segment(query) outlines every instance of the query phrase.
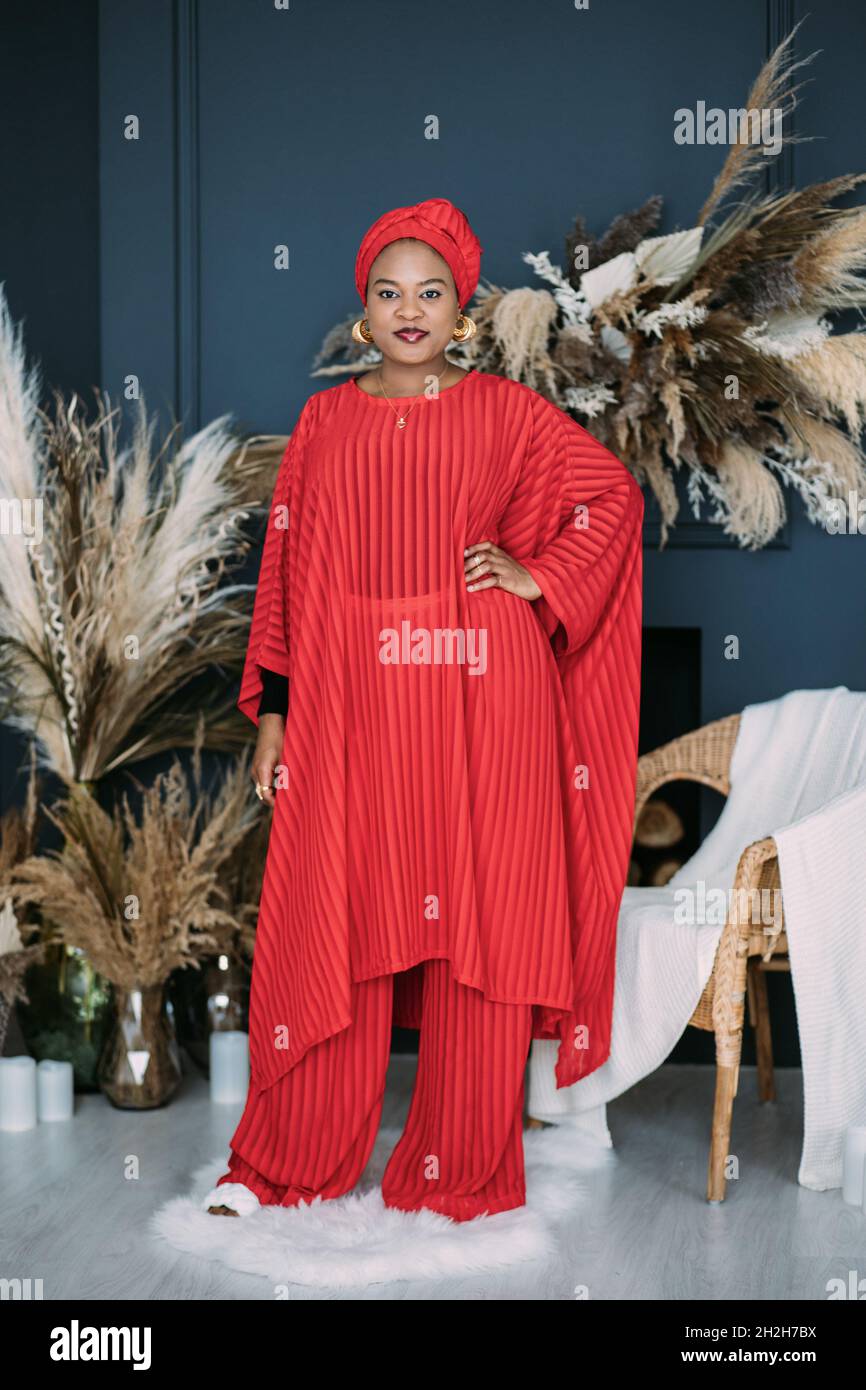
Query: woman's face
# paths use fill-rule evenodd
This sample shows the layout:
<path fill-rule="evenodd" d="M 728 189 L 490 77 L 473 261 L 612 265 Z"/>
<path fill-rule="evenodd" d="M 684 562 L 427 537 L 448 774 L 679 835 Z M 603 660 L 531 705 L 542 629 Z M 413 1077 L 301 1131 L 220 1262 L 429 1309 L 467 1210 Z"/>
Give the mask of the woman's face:
<path fill-rule="evenodd" d="M 366 315 L 375 343 L 385 357 L 405 365 L 421 365 L 441 356 L 451 340 L 459 312 L 456 290 L 452 274 L 445 260 L 427 243 L 410 239 L 401 239 L 387 245 L 371 264 L 367 287 Z"/>

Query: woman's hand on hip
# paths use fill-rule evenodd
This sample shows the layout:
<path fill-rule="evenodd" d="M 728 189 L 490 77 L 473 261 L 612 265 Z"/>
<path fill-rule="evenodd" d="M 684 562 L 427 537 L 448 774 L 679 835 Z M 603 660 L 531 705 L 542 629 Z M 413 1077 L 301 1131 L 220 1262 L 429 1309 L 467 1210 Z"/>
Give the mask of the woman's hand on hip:
<path fill-rule="evenodd" d="M 280 762 L 285 731 L 285 719 L 281 714 L 267 713 L 259 717 L 257 740 L 250 774 L 253 781 L 261 786 L 261 799 L 272 807 L 275 803 L 275 794 L 273 787 L 276 769 Z"/>
<path fill-rule="evenodd" d="M 464 552 L 464 565 L 468 591 L 497 587 L 530 601 L 542 596 L 542 591 L 528 570 L 499 547 L 487 540 L 467 548 Z"/>

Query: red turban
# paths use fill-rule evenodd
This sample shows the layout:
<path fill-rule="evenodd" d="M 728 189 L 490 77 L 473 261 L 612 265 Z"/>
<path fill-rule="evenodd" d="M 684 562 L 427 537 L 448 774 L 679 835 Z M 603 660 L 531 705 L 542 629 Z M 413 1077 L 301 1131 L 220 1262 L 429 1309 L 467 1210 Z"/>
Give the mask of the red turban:
<path fill-rule="evenodd" d="M 356 259 L 355 282 L 362 302 L 366 303 L 367 280 L 372 262 L 385 246 L 400 238 L 412 237 L 426 242 L 444 258 L 452 272 L 456 288 L 459 308 L 463 309 L 471 298 L 478 283 L 482 248 L 464 213 L 447 199 L 435 198 L 384 213 L 368 230 L 361 242 Z"/>

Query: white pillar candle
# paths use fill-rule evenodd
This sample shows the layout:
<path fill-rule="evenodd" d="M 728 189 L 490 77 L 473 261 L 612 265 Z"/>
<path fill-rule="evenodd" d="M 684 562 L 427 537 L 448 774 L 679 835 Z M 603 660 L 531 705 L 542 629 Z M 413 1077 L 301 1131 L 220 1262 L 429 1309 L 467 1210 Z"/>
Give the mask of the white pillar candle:
<path fill-rule="evenodd" d="M 249 1083 L 249 1040 L 246 1032 L 232 1030 L 211 1033 L 209 1047 L 210 1069 L 210 1097 L 214 1103 L 236 1103 L 245 1101 Z"/>
<path fill-rule="evenodd" d="M 40 1122 L 66 1121 L 72 1118 L 74 1106 L 74 1084 L 72 1062 L 46 1059 L 39 1062 L 37 1069 L 37 1088 L 38 1118 Z"/>
<path fill-rule="evenodd" d="M 844 1201 L 861 1207 L 864 1200 L 864 1177 L 866 1177 L 866 1125 L 854 1125 L 846 1127 L 843 1146 L 843 1174 L 842 1195 Z"/>
<path fill-rule="evenodd" d="M 37 1092 L 35 1059 L 29 1056 L 17 1056 L 0 1059 L 0 1131 L 21 1131 L 33 1128 L 37 1122 Z"/>

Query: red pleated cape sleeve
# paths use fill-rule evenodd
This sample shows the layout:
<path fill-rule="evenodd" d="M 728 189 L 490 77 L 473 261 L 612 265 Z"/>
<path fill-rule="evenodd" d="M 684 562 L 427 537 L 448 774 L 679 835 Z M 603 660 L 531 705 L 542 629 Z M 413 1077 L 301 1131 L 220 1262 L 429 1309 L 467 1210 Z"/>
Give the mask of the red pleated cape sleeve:
<path fill-rule="evenodd" d="M 570 416 L 533 392 L 533 429 L 519 481 L 500 526 L 499 545 L 528 569 L 543 592 L 534 605 L 554 651 L 580 768 L 563 768 L 563 776 L 573 779 L 564 796 L 573 882 L 573 1011 L 567 1018 L 540 1007 L 532 1036 L 561 1040 L 555 1074 L 558 1087 L 570 1085 L 599 1067 L 609 1056 L 613 1002 L 617 918 L 631 851 L 635 797 L 640 691 L 643 493 L 622 462 Z"/>
<path fill-rule="evenodd" d="M 310 400 L 300 413 L 281 459 L 270 503 L 256 587 L 253 612 L 237 706 L 257 726 L 259 722 L 258 709 L 263 686 L 260 668 L 265 668 L 287 677 L 290 673 L 288 610 L 288 554 L 293 475 L 307 432 Z"/>

